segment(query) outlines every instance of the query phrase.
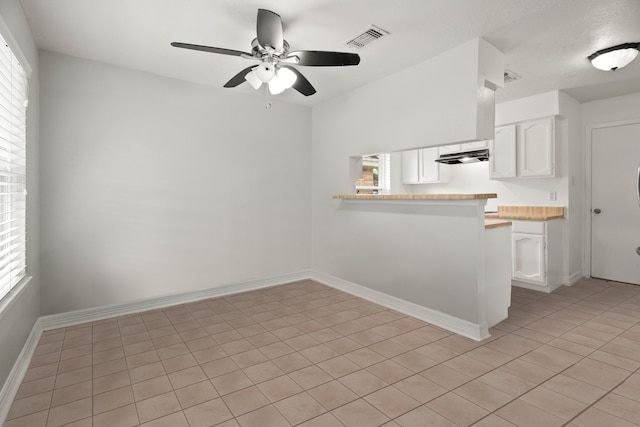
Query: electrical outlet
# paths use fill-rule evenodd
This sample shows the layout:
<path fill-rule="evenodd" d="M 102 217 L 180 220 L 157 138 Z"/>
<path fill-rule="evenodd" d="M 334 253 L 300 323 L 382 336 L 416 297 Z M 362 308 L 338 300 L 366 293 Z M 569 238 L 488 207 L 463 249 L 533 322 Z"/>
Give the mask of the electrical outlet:
<path fill-rule="evenodd" d="M 549 194 L 549 201 L 556 201 L 557 199 L 557 192 L 555 191 L 551 191 Z"/>

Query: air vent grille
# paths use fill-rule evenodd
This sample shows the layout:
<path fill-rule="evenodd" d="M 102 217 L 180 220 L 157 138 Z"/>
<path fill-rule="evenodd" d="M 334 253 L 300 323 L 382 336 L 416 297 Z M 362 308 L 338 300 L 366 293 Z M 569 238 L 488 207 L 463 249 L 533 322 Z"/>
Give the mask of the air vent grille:
<path fill-rule="evenodd" d="M 504 73 L 504 82 L 505 84 L 510 83 L 517 80 L 521 78 L 521 77 L 512 71 L 510 70 L 505 70 Z"/>
<path fill-rule="evenodd" d="M 361 49 L 373 42 L 382 38 L 390 34 L 389 32 L 375 25 L 372 25 L 366 29 L 362 32 L 354 37 L 350 40 L 346 42 L 346 45 L 352 48 Z"/>

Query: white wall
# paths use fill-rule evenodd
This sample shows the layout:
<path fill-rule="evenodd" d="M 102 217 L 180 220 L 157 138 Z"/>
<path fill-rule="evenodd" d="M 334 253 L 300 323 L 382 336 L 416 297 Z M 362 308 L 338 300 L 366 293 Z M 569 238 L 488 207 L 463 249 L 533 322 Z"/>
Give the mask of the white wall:
<path fill-rule="evenodd" d="M 3 0 L 0 4 L 0 15 L 18 46 L 10 46 L 20 50 L 33 71 L 29 83 L 29 106 L 27 112 L 27 188 L 28 192 L 27 203 L 27 274 L 32 277 L 28 284 L 14 299 L 9 306 L 0 311 L 0 384 L 4 383 L 33 326 L 34 322 L 40 314 L 40 289 L 39 246 L 40 242 L 39 209 L 39 179 L 38 175 L 39 153 L 39 97 L 38 54 L 26 18 L 19 0 Z"/>
<path fill-rule="evenodd" d="M 206 87 L 41 50 L 42 228 L 43 315 L 225 285 L 230 283 L 308 269 L 310 265 L 310 154 L 311 114 L 308 108 L 277 103 L 267 111 L 261 98 L 239 95 L 231 90 Z"/>
<path fill-rule="evenodd" d="M 579 101 L 560 91 L 560 109 L 565 127 L 563 128 L 562 139 L 566 141 L 562 148 L 564 174 L 567 178 L 568 198 L 567 208 L 565 212 L 565 226 L 563 232 L 564 258 L 563 284 L 572 284 L 583 277 L 583 261 L 584 249 L 583 245 L 584 211 L 583 197 L 584 193 L 584 145 L 582 135 L 582 119 Z"/>
<path fill-rule="evenodd" d="M 447 58 L 437 57 L 313 107 L 312 149 L 312 246 L 312 262 L 315 270 L 427 307 L 470 322 L 479 323 L 482 315 L 479 311 L 479 283 L 484 286 L 484 262 L 480 259 L 484 246 L 484 230 L 478 205 L 454 208 L 428 205 L 385 205 L 349 203 L 331 199 L 332 195 L 355 192 L 354 182 L 349 174 L 350 156 L 376 152 L 384 152 L 470 139 L 478 130 L 477 94 L 478 90 L 478 46 L 470 43 L 446 53 Z"/>
<path fill-rule="evenodd" d="M 586 131 L 593 125 L 636 119 L 640 119 L 640 93 L 636 93 L 628 95 L 610 98 L 602 100 L 585 103 L 581 105 L 583 129 Z"/>
<path fill-rule="evenodd" d="M 494 81 L 502 77 L 501 71 L 496 77 L 494 69 L 502 67 L 501 54 L 482 40 L 474 39 L 421 63 L 349 92 L 324 104 L 333 108 L 342 127 L 343 141 L 350 157 L 371 153 L 397 151 L 405 149 L 480 139 L 487 130 L 487 123 L 493 123 L 493 115 L 487 118 L 484 104 L 490 100 L 493 106 L 493 92 L 478 86 L 486 80 Z M 354 191 L 353 184 L 344 182 L 342 192 Z M 316 106 L 321 110 L 329 107 Z"/>
<path fill-rule="evenodd" d="M 454 165 L 440 165 L 448 171 L 450 179 L 447 183 L 411 185 L 396 184 L 391 191 L 398 193 L 496 193 L 498 197 L 487 201 L 486 210 L 497 210 L 498 205 L 565 206 L 563 246 L 564 268 L 563 283 L 567 284 L 580 278 L 582 274 L 582 256 L 583 252 L 582 235 L 583 222 L 582 215 L 583 150 L 582 145 L 580 107 L 578 102 L 562 92 L 553 91 L 503 103 L 496 104 L 496 124 L 500 125 L 552 116 L 557 116 L 556 124 L 559 128 L 556 150 L 556 178 L 489 180 L 489 162 Z M 401 155 L 395 152 L 392 156 L 392 170 L 401 170 Z M 556 200 L 550 200 L 550 192 L 556 192 Z M 398 174 L 396 182 L 401 182 L 401 178 Z"/>
<path fill-rule="evenodd" d="M 484 296 L 484 227 L 481 218 L 482 206 L 478 207 L 477 202 L 455 206 L 449 202 L 372 203 L 359 201 L 353 202 L 334 200 L 330 198 L 320 208 L 318 199 L 314 209 L 313 266 L 315 270 L 475 324 L 480 324 L 485 321 L 480 302 Z"/>

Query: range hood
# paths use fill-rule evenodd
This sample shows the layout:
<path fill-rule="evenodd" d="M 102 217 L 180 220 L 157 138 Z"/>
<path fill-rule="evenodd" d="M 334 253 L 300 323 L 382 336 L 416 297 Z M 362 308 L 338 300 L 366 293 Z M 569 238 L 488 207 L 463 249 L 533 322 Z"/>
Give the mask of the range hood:
<path fill-rule="evenodd" d="M 461 164 L 478 162 L 485 161 L 489 160 L 489 149 L 480 149 L 482 150 L 469 151 L 454 153 L 444 154 L 440 155 L 438 159 L 435 160 L 436 162 L 448 164 Z"/>

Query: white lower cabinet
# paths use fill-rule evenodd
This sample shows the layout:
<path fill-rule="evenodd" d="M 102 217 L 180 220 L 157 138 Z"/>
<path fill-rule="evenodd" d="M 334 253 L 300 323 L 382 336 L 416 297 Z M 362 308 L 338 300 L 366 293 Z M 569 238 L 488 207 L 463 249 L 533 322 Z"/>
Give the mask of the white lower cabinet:
<path fill-rule="evenodd" d="M 562 284 L 562 224 L 561 220 L 541 221 L 518 221 L 514 220 L 512 230 L 512 285 L 547 292 L 551 292 Z"/>
<path fill-rule="evenodd" d="M 546 259 L 545 236 L 521 233 L 512 233 L 512 278 L 516 280 L 522 280 L 539 284 L 544 285 L 546 281 Z"/>

